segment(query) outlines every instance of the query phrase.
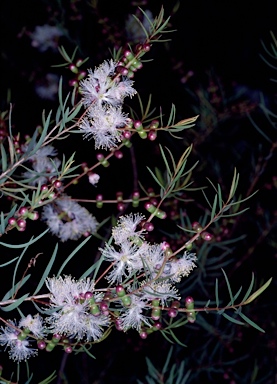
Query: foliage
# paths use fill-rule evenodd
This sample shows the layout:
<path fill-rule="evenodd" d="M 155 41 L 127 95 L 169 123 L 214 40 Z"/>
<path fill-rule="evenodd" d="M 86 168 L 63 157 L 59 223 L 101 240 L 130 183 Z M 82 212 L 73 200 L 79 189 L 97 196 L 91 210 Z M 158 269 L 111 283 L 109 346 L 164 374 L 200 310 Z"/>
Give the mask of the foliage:
<path fill-rule="evenodd" d="M 0 376 L 2 383 L 51 383 L 57 378 L 59 384 L 77 381 L 70 373 L 71 365 L 89 360 L 97 373 L 92 377 L 93 368 L 87 372 L 87 380 L 110 380 L 108 369 L 97 367 L 99 356 L 108 357 L 107 347 L 118 356 L 118 338 L 132 339 L 139 350 L 150 350 L 152 357 L 146 359 L 146 383 L 169 383 L 216 382 L 225 379 L 247 382 L 267 383 L 271 376 L 264 374 L 269 364 L 255 363 L 245 371 L 239 364 L 247 357 L 247 350 L 234 356 L 233 351 L 244 337 L 252 337 L 265 343 L 269 326 L 259 314 L 269 311 L 262 301 L 272 284 L 272 275 L 259 270 L 251 258 L 256 247 L 268 241 L 268 248 L 276 247 L 275 230 L 275 214 L 265 202 L 261 208 L 257 189 L 263 187 L 264 177 L 272 177 L 268 193 L 276 191 L 275 179 L 271 176 L 271 160 L 275 158 L 276 142 L 271 139 L 271 129 L 276 130 L 275 116 L 262 97 L 259 107 L 270 126 L 269 133 L 260 127 L 256 106 L 251 105 L 237 121 L 247 118 L 265 142 L 254 150 L 245 168 L 234 145 L 227 164 L 223 165 L 214 148 L 218 143 L 214 138 L 229 120 L 234 100 L 220 113 L 220 101 L 212 98 L 218 90 L 186 89 L 199 103 L 192 103 L 192 117 L 181 116 L 177 105 L 172 104 L 168 111 L 152 107 L 153 97 L 144 94 L 149 78 L 143 72 L 153 59 L 162 61 L 155 49 L 168 44 L 172 35 L 171 17 L 166 17 L 163 6 L 154 18 L 151 12 L 139 7 L 127 27 L 128 40 L 123 48 L 120 43 L 121 34 L 104 18 L 98 17 L 102 7 L 93 1 L 90 5 L 90 17 L 98 19 L 100 30 L 108 32 L 108 41 L 113 45 L 110 58 L 98 56 L 95 69 L 87 69 L 92 60 L 84 54 L 87 49 L 82 41 L 70 36 L 74 29 L 66 19 L 56 27 L 46 24 L 29 34 L 33 47 L 42 52 L 57 52 L 65 62 L 53 66 L 63 74 L 56 86 L 57 99 L 49 97 L 54 103 L 51 111 L 43 110 L 41 121 L 31 133 L 15 124 L 16 108 L 12 105 L 1 113 L 0 160 L 1 215 L 0 219 L 1 271 L 6 277 L 1 289 L 1 326 L 0 344 L 14 362 L 6 362 Z M 73 1 L 69 10 L 62 11 L 58 1 L 56 15 L 68 14 L 71 21 L 83 14 Z M 49 369 L 39 373 L 32 361 L 49 361 Z M 273 35 L 272 53 L 263 45 L 272 60 L 276 58 L 276 40 Z M 248 224 L 255 223 L 256 236 L 249 236 Z M 139 373 L 127 382 L 142 383 L 143 377 Z M 162 357 L 156 355 L 158 344 L 165 353 Z M 229 371 L 234 362 L 238 364 L 238 370 Z M 104 45 L 98 48 L 103 54 Z M 242 264 L 247 265 L 237 273 Z"/>

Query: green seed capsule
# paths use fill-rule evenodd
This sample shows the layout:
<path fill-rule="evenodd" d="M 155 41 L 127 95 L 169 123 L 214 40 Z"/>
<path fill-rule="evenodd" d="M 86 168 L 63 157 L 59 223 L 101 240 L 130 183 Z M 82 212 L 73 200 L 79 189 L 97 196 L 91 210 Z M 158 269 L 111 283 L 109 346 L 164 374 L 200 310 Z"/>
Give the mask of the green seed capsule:
<path fill-rule="evenodd" d="M 139 136 L 143 139 L 146 139 L 147 137 L 147 133 L 144 131 L 140 131 L 138 132 Z"/>
<path fill-rule="evenodd" d="M 98 305 L 95 304 L 91 306 L 90 310 L 91 314 L 95 316 L 99 316 L 100 315 L 100 311 Z"/>
<path fill-rule="evenodd" d="M 122 304 L 126 307 L 130 306 L 132 301 L 131 302 L 131 298 L 129 296 L 125 296 L 121 298 L 122 302 Z"/>
<path fill-rule="evenodd" d="M 50 352 L 55 348 L 56 344 L 52 342 L 49 342 L 46 347 L 46 351 L 49 352 Z"/>

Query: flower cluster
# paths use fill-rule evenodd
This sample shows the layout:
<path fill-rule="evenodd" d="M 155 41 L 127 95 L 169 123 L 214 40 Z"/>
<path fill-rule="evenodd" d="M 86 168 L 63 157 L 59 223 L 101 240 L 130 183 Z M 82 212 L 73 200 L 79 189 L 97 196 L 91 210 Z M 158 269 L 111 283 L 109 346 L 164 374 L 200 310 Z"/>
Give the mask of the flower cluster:
<path fill-rule="evenodd" d="M 108 243 L 102 251 L 104 259 L 113 263 L 113 269 L 107 276 L 108 280 L 112 283 L 116 282 L 121 283 L 124 278 L 128 278 L 139 272 L 144 272 L 149 278 L 154 279 L 156 276 L 167 279 L 172 282 L 179 282 L 183 276 L 188 276 L 192 269 L 197 266 L 195 264 L 196 258 L 195 254 L 185 252 L 183 256 L 178 258 L 171 258 L 167 256 L 163 244 L 150 244 L 145 241 L 143 236 L 146 231 L 143 228 L 136 231 L 137 226 L 144 220 L 144 216 L 140 214 L 130 215 L 122 216 L 119 220 L 118 225 L 114 227 L 112 232 L 116 248 Z"/>
<path fill-rule="evenodd" d="M 18 362 L 37 354 L 37 350 L 30 347 L 29 337 L 31 332 L 33 338 L 37 339 L 39 349 L 45 348 L 50 352 L 59 341 L 71 353 L 73 345 L 69 343 L 68 339 L 89 342 L 97 342 L 104 337 L 104 328 L 109 327 L 114 323 L 117 329 L 125 332 L 132 328 L 136 330 L 145 337 L 145 330 L 150 331 L 160 318 L 162 308 L 168 307 L 169 303 L 180 299 L 175 283 L 180 281 L 181 277 L 188 275 L 195 266 L 196 256 L 187 252 L 180 258 L 171 257 L 164 244 L 151 244 L 146 241 L 145 217 L 139 213 L 120 216 L 117 224 L 112 230 L 114 245 L 106 243 L 104 249 L 100 249 L 103 259 L 111 263 L 105 274 L 110 284 L 107 288 L 95 290 L 95 282 L 89 278 L 76 280 L 70 276 L 46 278 L 46 285 L 50 293 L 50 311 L 45 311 L 46 330 L 39 315 L 34 317 L 30 315 L 20 320 L 18 328 L 12 321 L 8 327 L 2 329 L 0 336 L 0 344 L 10 347 L 10 357 Z M 53 203 L 44 206 L 43 217 L 47 222 L 53 233 L 57 234 L 63 241 L 69 238 L 76 238 L 85 230 L 95 231 L 96 221 L 88 212 L 64 195 Z M 53 334 L 52 340 L 45 340 L 44 333 Z"/>
<path fill-rule="evenodd" d="M 63 278 L 48 278 L 46 284 L 51 294 L 50 300 L 50 307 L 56 310 L 45 320 L 49 325 L 49 329 L 55 333 L 76 338 L 78 341 L 84 338 L 88 341 L 92 340 L 95 341 L 100 339 L 103 334 L 103 327 L 109 326 L 110 322 L 110 318 L 105 314 L 101 314 L 96 303 L 101 301 L 103 295 L 93 293 L 94 289 L 94 282 L 89 279 L 83 279 L 76 281 L 68 275 Z"/>
<path fill-rule="evenodd" d="M 93 71 L 90 69 L 88 77 L 80 82 L 80 91 L 83 97 L 82 102 L 87 111 L 86 116 L 80 121 L 79 126 L 85 137 L 92 135 L 95 141 L 95 148 L 111 148 L 116 146 L 122 139 L 121 128 L 127 125 L 129 121 L 128 115 L 122 112 L 122 105 L 123 101 L 126 96 L 133 96 L 136 92 L 132 86 L 134 82 L 126 78 L 120 79 L 120 74 L 115 75 L 117 64 L 112 60 L 105 62 Z"/>
<path fill-rule="evenodd" d="M 57 50 L 58 48 L 58 39 L 65 34 L 64 33 L 61 29 L 60 29 L 55 26 L 51 26 L 51 25 L 46 24 L 41 26 L 36 26 L 35 30 L 30 34 L 30 36 L 32 40 L 31 45 L 39 50 L 39 51 L 44 52 L 48 50 L 49 49 L 53 50 Z"/>
<path fill-rule="evenodd" d="M 29 359 L 29 357 L 37 355 L 37 349 L 30 347 L 31 341 L 28 335 L 30 331 L 34 336 L 39 338 L 42 337 L 44 332 L 43 327 L 43 323 L 41 317 L 38 315 L 34 317 L 29 315 L 26 317 L 21 319 L 17 328 L 15 321 L 9 320 L 9 325 L 5 327 L 1 327 L 0 342 L 1 345 L 6 345 L 9 349 L 9 355 L 11 359 L 18 362 Z"/>
<path fill-rule="evenodd" d="M 35 154 L 29 157 L 28 159 L 31 163 L 33 169 L 25 172 L 22 175 L 27 182 L 31 185 L 46 184 L 51 177 L 55 177 L 57 174 L 57 170 L 62 162 L 56 157 L 57 151 L 52 145 L 47 145 L 37 150 Z M 29 148 L 29 144 L 25 144 L 20 147 L 23 153 L 27 152 Z"/>
<path fill-rule="evenodd" d="M 49 227 L 51 232 L 60 238 L 63 242 L 69 239 L 76 240 L 83 235 L 87 235 L 96 232 L 98 223 L 94 216 L 76 202 L 72 201 L 70 197 L 66 195 L 63 195 L 59 198 L 55 199 L 55 201 L 44 206 L 42 214 L 42 219 L 46 222 Z"/>
<path fill-rule="evenodd" d="M 117 328 L 126 331 L 130 328 L 134 328 L 140 332 L 144 326 L 153 327 L 149 319 L 156 320 L 155 316 L 147 317 L 145 314 L 152 306 L 153 299 L 157 301 L 158 305 L 166 306 L 169 301 L 180 299 L 178 292 L 173 284 L 180 281 L 183 276 L 188 276 L 192 269 L 195 267 L 196 255 L 185 252 L 183 256 L 177 259 L 167 255 L 164 244 L 150 244 L 145 241 L 144 236 L 147 231 L 143 228 L 138 228 L 144 221 L 145 217 L 139 213 L 134 215 L 132 214 L 120 217 L 117 225 L 112 230 L 115 246 L 108 244 L 101 250 L 103 258 L 112 263 L 112 270 L 108 273 L 106 277 L 111 284 L 120 283 L 125 279 L 133 279 L 133 284 L 128 285 L 128 291 L 125 295 L 123 287 L 119 286 L 119 296 L 122 300 L 123 306 L 117 320 Z M 136 277 L 140 275 L 144 276 L 145 280 L 139 282 Z"/>

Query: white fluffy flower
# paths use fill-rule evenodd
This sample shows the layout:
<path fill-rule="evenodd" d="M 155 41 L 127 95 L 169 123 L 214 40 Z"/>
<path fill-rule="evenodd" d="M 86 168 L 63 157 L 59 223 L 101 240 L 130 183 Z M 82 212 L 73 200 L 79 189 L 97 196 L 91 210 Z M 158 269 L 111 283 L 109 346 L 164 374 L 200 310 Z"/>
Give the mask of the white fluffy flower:
<path fill-rule="evenodd" d="M 145 301 L 142 300 L 138 297 L 134 295 L 130 295 L 131 300 L 131 304 L 125 311 L 118 319 L 124 331 L 126 331 L 130 328 L 134 328 L 139 331 L 144 324 L 145 324 L 150 327 L 151 327 L 151 325 L 147 317 L 143 315 L 143 309 L 146 309 Z"/>
<path fill-rule="evenodd" d="M 29 347 L 30 343 L 27 338 L 23 340 L 18 339 L 20 332 L 14 328 L 12 326 L 16 326 L 15 322 L 9 320 L 11 326 L 1 327 L 0 342 L 1 345 L 6 345 L 6 347 L 9 347 L 9 355 L 11 359 L 18 362 L 29 359 L 28 358 L 37 354 L 37 350 Z"/>
<path fill-rule="evenodd" d="M 189 253 L 186 251 L 182 257 L 176 260 L 170 260 L 166 263 L 162 276 L 163 277 L 169 276 L 170 280 L 176 282 L 180 282 L 181 278 L 185 276 L 188 276 L 192 270 L 196 267 L 195 261 L 197 260 L 196 255 L 195 253 Z"/>
<path fill-rule="evenodd" d="M 174 299 L 180 299 L 180 297 L 176 288 L 171 285 L 170 283 L 164 282 L 155 282 L 155 281 L 151 283 L 145 283 L 147 282 L 142 283 L 142 285 L 143 299 L 146 300 L 151 301 L 155 299 L 159 299 L 164 307 L 167 301 Z"/>
<path fill-rule="evenodd" d="M 19 323 L 19 327 L 26 328 L 27 328 L 31 331 L 33 335 L 39 338 L 41 338 L 42 337 L 44 332 L 43 325 L 43 321 L 41 317 L 42 316 L 37 315 L 33 317 L 29 314 L 24 318 L 21 319 Z"/>
<path fill-rule="evenodd" d="M 64 33 L 63 31 L 55 26 L 51 26 L 47 24 L 40 26 L 36 26 L 34 32 L 30 34 L 30 36 L 32 40 L 32 46 L 38 49 L 39 51 L 44 52 L 48 50 L 49 49 L 56 50 L 58 47 L 58 40 Z"/>
<path fill-rule="evenodd" d="M 109 61 L 105 61 L 97 68 L 93 72 L 91 69 L 87 72 L 89 73 L 88 77 L 80 82 L 80 91 L 83 96 L 82 102 L 86 108 L 92 106 L 92 104 L 96 104 L 100 106 L 105 103 L 115 106 L 120 105 L 125 97 L 134 95 L 136 92 L 132 86 L 134 82 L 128 79 L 121 81 L 117 81 L 112 79 L 113 74 L 114 75 L 116 67 L 116 63 L 112 60 Z"/>
<path fill-rule="evenodd" d="M 92 215 L 83 207 L 82 207 L 77 203 L 71 200 L 71 198 L 65 195 L 60 198 L 56 199 L 53 203 L 48 204 L 44 206 L 42 214 L 42 220 L 46 221 L 52 233 L 56 235 L 63 241 L 70 239 L 75 240 L 88 233 L 93 233 L 96 231 L 98 223 L 93 215 Z"/>
<path fill-rule="evenodd" d="M 89 181 L 92 185 L 97 186 L 95 185 L 99 182 L 100 178 L 100 175 L 99 175 L 95 173 L 91 173 L 88 175 Z"/>
<path fill-rule="evenodd" d="M 28 159 L 31 163 L 33 170 L 26 171 L 22 174 L 25 179 L 31 179 L 28 184 L 33 185 L 44 184 L 48 182 L 49 178 L 57 175 L 57 170 L 62 162 L 56 157 L 52 158 L 57 154 L 57 150 L 52 146 L 48 145 L 37 150 L 35 154 L 29 157 Z M 29 146 L 24 144 L 21 148 L 23 152 L 28 152 Z"/>
<path fill-rule="evenodd" d="M 117 251 L 112 245 L 106 244 L 105 248 L 101 250 L 105 260 L 109 261 L 114 263 L 112 271 L 107 275 L 107 279 L 112 283 L 117 282 L 122 282 L 123 277 L 129 277 L 143 268 L 143 264 L 142 259 L 148 245 L 145 243 L 140 247 L 128 241 L 123 241 Z"/>
<path fill-rule="evenodd" d="M 118 221 L 116 226 L 113 228 L 112 233 L 114 240 L 116 244 L 120 244 L 124 241 L 128 239 L 141 239 L 145 238 L 143 236 L 146 231 L 142 229 L 138 230 L 137 229 L 138 226 L 145 218 L 146 217 L 139 213 L 133 214 L 131 212 L 131 214 L 123 216 L 120 217 Z"/>
<path fill-rule="evenodd" d="M 45 320 L 50 324 L 49 327 L 53 332 L 70 337 L 74 337 L 78 340 L 85 338 L 88 340 L 99 340 L 103 333 L 102 327 L 109 325 L 110 321 L 109 317 L 103 315 L 95 316 L 90 313 L 90 297 L 85 296 L 87 292 L 92 293 L 94 289 L 94 282 L 88 278 L 77 281 L 69 276 L 54 278 L 48 278 L 46 284 L 51 294 L 50 301 L 51 307 L 57 309 Z M 94 298 L 96 302 L 98 299 L 97 294 Z"/>
<path fill-rule="evenodd" d="M 123 113 L 121 107 L 105 106 L 98 106 L 94 105 L 88 112 L 88 115 L 83 119 L 81 121 L 79 125 L 80 130 L 84 133 L 84 137 L 88 137 L 92 135 L 95 141 L 95 148 L 103 148 L 105 149 L 115 147 L 117 143 L 121 141 L 122 136 L 121 132 L 119 128 L 125 127 L 129 119 L 127 115 Z"/>

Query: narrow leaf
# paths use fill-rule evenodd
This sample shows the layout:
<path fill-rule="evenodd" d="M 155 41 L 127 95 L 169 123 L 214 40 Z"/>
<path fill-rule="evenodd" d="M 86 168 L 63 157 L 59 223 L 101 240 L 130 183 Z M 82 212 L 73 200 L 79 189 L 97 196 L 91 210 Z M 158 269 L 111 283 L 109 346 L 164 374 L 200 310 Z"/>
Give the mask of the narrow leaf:
<path fill-rule="evenodd" d="M 49 231 L 48 227 L 47 230 L 46 230 L 35 238 L 31 237 L 30 241 L 28 243 L 20 244 L 9 244 L 1 242 L 0 241 L 0 245 L 2 245 L 9 248 L 16 249 L 23 248 L 27 246 L 29 246 L 34 243 L 47 233 Z"/>
<path fill-rule="evenodd" d="M 269 286 L 272 280 L 272 278 L 270 278 L 266 283 L 250 296 L 244 303 L 244 304 L 248 304 L 252 302 L 254 300 Z"/>
<path fill-rule="evenodd" d="M 3 305 L 1 308 L 4 312 L 8 312 L 13 310 L 19 306 L 29 295 L 29 293 L 26 294 L 22 296 L 22 297 L 18 299 L 13 303 L 5 307 Z"/>
<path fill-rule="evenodd" d="M 55 370 L 52 374 L 42 381 L 37 384 L 48 384 L 54 380 L 57 376 L 56 373 L 56 372 Z"/>
<path fill-rule="evenodd" d="M 222 271 L 224 275 L 225 279 L 228 289 L 230 298 L 232 305 L 234 305 L 234 299 L 231 288 L 230 284 L 228 280 L 228 278 L 224 270 L 222 268 Z"/>
<path fill-rule="evenodd" d="M 250 285 L 245 295 L 242 300 L 242 303 L 245 303 L 245 301 L 249 296 L 251 291 L 252 291 L 254 284 L 254 273 L 252 273 L 252 277 Z"/>
<path fill-rule="evenodd" d="M 55 260 L 58 248 L 58 242 L 55 247 L 54 251 L 50 260 L 41 278 L 40 282 L 39 282 L 37 287 L 33 294 L 34 295 L 36 295 L 38 293 L 45 282 L 46 279 L 49 275 L 49 273 Z"/>
<path fill-rule="evenodd" d="M 216 278 L 215 290 L 215 294 L 216 304 L 217 308 L 219 308 L 219 302 L 218 287 L 218 279 Z"/>
<path fill-rule="evenodd" d="M 14 261 L 18 259 L 18 257 L 15 257 L 15 258 L 5 263 L 0 265 L 0 269 L 2 267 L 4 267 L 10 264 Z"/>
<path fill-rule="evenodd" d="M 80 243 L 66 259 L 60 268 L 57 274 L 57 277 L 59 277 L 61 273 L 67 264 L 76 253 L 90 240 L 91 236 L 88 237 Z"/>
<path fill-rule="evenodd" d="M 243 313 L 239 312 L 238 313 L 241 318 L 242 316 L 243 321 L 244 320 L 250 325 L 256 329 L 264 333 L 266 332 L 255 323 L 245 315 Z"/>
<path fill-rule="evenodd" d="M 222 316 L 226 318 L 228 320 L 236 324 L 240 325 L 244 325 L 244 323 L 238 320 L 233 318 L 233 317 L 230 316 L 225 313 L 222 313 Z"/>

